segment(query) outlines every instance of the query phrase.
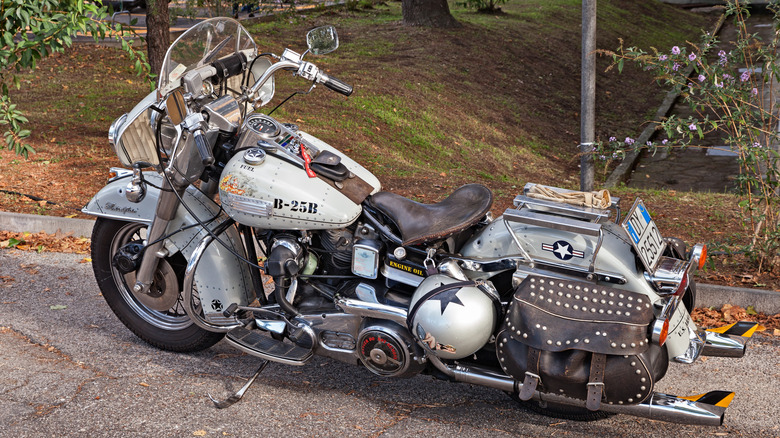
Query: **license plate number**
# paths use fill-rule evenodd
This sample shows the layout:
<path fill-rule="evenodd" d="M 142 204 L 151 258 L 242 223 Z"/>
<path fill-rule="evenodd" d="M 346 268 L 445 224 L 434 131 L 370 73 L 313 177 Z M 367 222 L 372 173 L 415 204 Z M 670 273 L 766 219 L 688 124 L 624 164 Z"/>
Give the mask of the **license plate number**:
<path fill-rule="evenodd" d="M 622 225 L 629 237 L 632 245 L 636 251 L 645 267 L 648 271 L 652 272 L 665 249 L 666 245 L 657 227 L 647 211 L 641 199 L 637 199 Z"/>

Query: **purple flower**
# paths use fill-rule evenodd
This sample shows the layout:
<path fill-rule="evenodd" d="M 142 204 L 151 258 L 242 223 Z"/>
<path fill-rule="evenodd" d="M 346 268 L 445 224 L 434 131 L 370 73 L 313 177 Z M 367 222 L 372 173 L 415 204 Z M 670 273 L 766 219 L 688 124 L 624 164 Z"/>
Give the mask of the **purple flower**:
<path fill-rule="evenodd" d="M 696 131 L 697 129 L 697 127 L 695 123 L 691 123 L 688 127 L 690 131 Z"/>
<path fill-rule="evenodd" d="M 668 143 L 668 139 L 663 139 L 661 143 L 662 145 L 666 145 Z"/>
<path fill-rule="evenodd" d="M 696 55 L 694 53 L 690 53 L 688 57 L 689 61 L 694 61 L 696 59 Z"/>
<path fill-rule="evenodd" d="M 730 80 L 734 77 L 728 74 L 724 73 L 723 76 L 724 81 L 726 80 Z"/>
<path fill-rule="evenodd" d="M 625 141 L 623 142 L 627 145 L 631 145 L 635 143 L 635 140 L 629 137 L 626 137 Z"/>
<path fill-rule="evenodd" d="M 647 141 L 646 144 L 648 146 L 652 146 L 652 142 L 651 141 Z"/>
<path fill-rule="evenodd" d="M 680 48 L 678 46 L 674 46 L 671 50 L 671 53 L 675 55 L 681 54 L 680 53 Z"/>
<path fill-rule="evenodd" d="M 724 50 L 720 50 L 718 53 L 718 56 L 722 58 L 725 58 L 726 56 L 726 52 Z"/>
<path fill-rule="evenodd" d="M 674 71 L 678 71 L 680 66 L 680 64 L 675 62 L 673 65 L 672 70 Z"/>
<path fill-rule="evenodd" d="M 616 137 L 612 136 L 613 137 L 609 137 L 609 142 L 614 142 L 616 141 Z"/>
<path fill-rule="evenodd" d="M 601 161 L 605 161 L 606 159 L 607 158 L 603 155 L 599 155 L 601 156 L 599 157 Z"/>
<path fill-rule="evenodd" d="M 753 145 L 754 148 L 760 148 L 763 146 L 758 142 L 754 142 Z"/>
<path fill-rule="evenodd" d="M 756 94 L 757 96 L 758 92 L 757 88 L 754 88 L 751 90 L 751 94 L 755 96 Z"/>
<path fill-rule="evenodd" d="M 740 79 L 743 83 L 744 82 L 749 80 L 751 76 L 751 72 L 747 70 L 741 74 Z"/>
<path fill-rule="evenodd" d="M 706 77 L 705 76 L 700 74 L 699 76 L 698 74 L 698 81 L 701 82 L 705 81 L 706 79 Z"/>
<path fill-rule="evenodd" d="M 723 84 L 722 82 L 718 83 L 720 82 L 716 82 L 715 85 L 718 88 L 723 88 Z"/>
<path fill-rule="evenodd" d="M 668 56 L 664 54 L 663 54 L 658 57 L 659 61 L 666 61 L 668 58 Z"/>

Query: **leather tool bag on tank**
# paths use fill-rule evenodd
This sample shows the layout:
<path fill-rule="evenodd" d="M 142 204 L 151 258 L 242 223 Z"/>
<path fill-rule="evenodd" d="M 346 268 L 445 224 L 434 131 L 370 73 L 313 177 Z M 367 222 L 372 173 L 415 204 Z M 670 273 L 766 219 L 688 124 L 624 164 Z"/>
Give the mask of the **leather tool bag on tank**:
<path fill-rule="evenodd" d="M 529 276 L 518 286 L 497 340 L 497 355 L 504 372 L 523 383 L 519 396 L 524 400 L 530 399 L 536 390 L 586 401 L 587 409 L 598 410 L 602 402 L 621 404 L 639 403 L 652 393 L 654 382 L 665 374 L 667 364 L 665 350 L 648 342 L 648 327 L 653 318 L 652 304 L 645 295 L 589 283 Z"/>

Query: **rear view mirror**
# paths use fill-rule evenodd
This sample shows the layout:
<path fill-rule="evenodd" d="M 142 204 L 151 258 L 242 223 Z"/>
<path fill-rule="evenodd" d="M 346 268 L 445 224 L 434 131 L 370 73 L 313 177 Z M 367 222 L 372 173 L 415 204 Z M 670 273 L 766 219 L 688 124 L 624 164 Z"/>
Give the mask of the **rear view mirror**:
<path fill-rule="evenodd" d="M 181 89 L 177 88 L 170 93 L 166 99 L 166 112 L 171 122 L 175 125 L 179 125 L 187 115 L 187 109 Z"/>
<path fill-rule="evenodd" d="M 310 52 L 315 55 L 321 55 L 329 53 L 337 49 L 339 45 L 336 29 L 331 25 L 314 28 L 306 34 L 307 44 Z"/>

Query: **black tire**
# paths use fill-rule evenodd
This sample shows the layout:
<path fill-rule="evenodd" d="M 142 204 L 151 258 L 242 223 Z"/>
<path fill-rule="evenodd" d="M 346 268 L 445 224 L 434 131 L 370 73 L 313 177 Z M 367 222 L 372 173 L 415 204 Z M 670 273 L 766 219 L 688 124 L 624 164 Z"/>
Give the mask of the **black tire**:
<path fill-rule="evenodd" d="M 509 395 L 522 407 L 535 413 L 553 418 L 562 419 L 573 421 L 588 422 L 596 421 L 608 418 L 616 414 L 602 411 L 591 411 L 586 408 L 532 400 L 524 401 L 519 399 L 517 393 Z"/>
<path fill-rule="evenodd" d="M 166 311 L 153 310 L 140 302 L 132 293 L 128 285 L 128 277 L 134 279 L 133 273 L 124 275 L 113 266 L 112 259 L 118 249 L 129 242 L 142 240 L 145 236 L 146 225 L 137 223 L 98 218 L 93 229 L 91 245 L 92 266 L 99 287 L 106 302 L 124 325 L 140 338 L 158 349 L 179 352 L 193 352 L 208 348 L 221 340 L 224 334 L 211 332 L 201 328 L 193 323 L 182 307 L 182 296 L 181 287 L 186 260 L 179 252 L 161 262 L 158 272 L 164 268 L 169 273 L 174 272 L 177 278 L 175 283 L 179 294 L 176 303 Z"/>

